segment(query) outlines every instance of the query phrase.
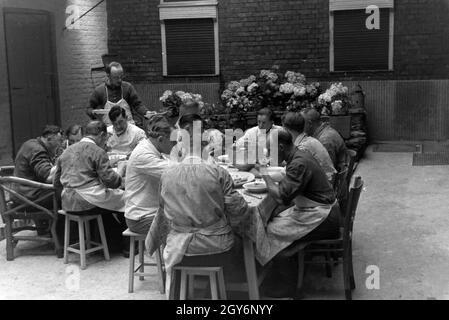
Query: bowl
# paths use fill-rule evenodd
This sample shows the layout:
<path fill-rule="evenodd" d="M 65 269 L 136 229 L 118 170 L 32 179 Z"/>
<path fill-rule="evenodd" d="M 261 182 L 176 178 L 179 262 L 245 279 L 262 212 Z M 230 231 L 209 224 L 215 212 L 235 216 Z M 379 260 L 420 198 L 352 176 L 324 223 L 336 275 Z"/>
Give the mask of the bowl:
<path fill-rule="evenodd" d="M 267 187 L 265 182 L 261 181 L 263 182 L 253 182 L 244 184 L 243 187 L 246 190 L 251 193 L 264 193 L 267 191 Z"/>
<path fill-rule="evenodd" d="M 229 155 L 221 155 L 223 156 L 218 156 L 217 159 L 219 163 L 221 163 L 225 164 L 230 163 Z"/>
<path fill-rule="evenodd" d="M 267 167 L 267 172 L 268 174 L 275 182 L 279 182 L 283 180 L 286 174 L 285 168 L 283 167 Z"/>

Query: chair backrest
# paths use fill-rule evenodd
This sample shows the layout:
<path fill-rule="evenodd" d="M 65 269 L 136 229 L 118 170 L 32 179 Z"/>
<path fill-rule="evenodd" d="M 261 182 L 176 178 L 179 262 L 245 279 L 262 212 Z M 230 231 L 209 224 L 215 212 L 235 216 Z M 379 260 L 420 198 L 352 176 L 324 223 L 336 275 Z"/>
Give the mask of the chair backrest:
<path fill-rule="evenodd" d="M 354 179 L 354 183 L 350 190 L 349 194 L 348 205 L 346 209 L 346 213 L 344 219 L 344 223 L 343 227 L 344 227 L 343 239 L 344 245 L 350 244 L 352 240 L 353 225 L 360 196 L 364 183 L 360 176 L 358 176 Z"/>
<path fill-rule="evenodd" d="M 15 166 L 0 166 L 0 177 L 8 176 L 12 176 L 14 173 Z"/>
<path fill-rule="evenodd" d="M 349 149 L 347 149 L 347 156 L 348 170 L 347 181 L 349 186 L 351 181 L 354 172 L 354 168 L 357 156 L 357 152 L 353 150 Z"/>
<path fill-rule="evenodd" d="M 27 208 L 31 208 L 48 214 L 52 216 L 57 214 L 57 208 L 56 191 L 53 185 L 41 183 L 21 178 L 9 176 L 3 177 L 0 176 L 0 212 L 2 216 L 6 214 L 13 214 Z M 18 193 L 12 186 L 15 184 L 31 187 L 49 191 L 37 199 L 33 200 L 28 199 L 24 196 Z M 53 209 L 48 209 L 42 206 L 40 203 L 50 197 L 53 197 Z M 9 197 L 14 197 L 14 202 L 17 206 L 13 208 L 8 208 Z"/>
<path fill-rule="evenodd" d="M 346 181 L 347 181 L 348 168 L 345 169 L 337 173 L 335 176 L 333 187 L 336 194 L 337 199 L 339 199 L 342 194 L 342 189 L 346 187 L 347 187 Z"/>

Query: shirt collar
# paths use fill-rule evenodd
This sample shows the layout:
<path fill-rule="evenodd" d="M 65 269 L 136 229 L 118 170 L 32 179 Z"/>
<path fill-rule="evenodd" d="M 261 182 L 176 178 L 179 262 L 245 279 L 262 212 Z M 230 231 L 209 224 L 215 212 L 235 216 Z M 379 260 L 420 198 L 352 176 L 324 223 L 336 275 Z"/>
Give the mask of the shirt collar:
<path fill-rule="evenodd" d="M 187 156 L 183 159 L 182 163 L 185 164 L 199 164 L 203 163 L 203 159 L 202 158 L 197 156 L 191 155 L 192 156 Z"/>
<path fill-rule="evenodd" d="M 267 130 L 265 128 L 266 132 L 264 133 L 268 134 L 274 129 L 276 128 L 274 124 Z M 259 135 L 264 129 L 260 129 L 257 125 L 257 131 Z"/>
<path fill-rule="evenodd" d="M 294 143 L 296 145 L 294 146 L 300 145 L 303 140 L 307 137 L 307 134 L 305 133 L 300 134 L 296 139 Z"/>
<path fill-rule="evenodd" d="M 318 136 L 328 125 L 327 123 L 323 123 L 315 130 L 314 135 L 314 136 Z"/>
<path fill-rule="evenodd" d="M 80 142 L 84 142 L 96 144 L 94 140 L 88 137 L 83 137 L 85 138 L 82 138 Z"/>

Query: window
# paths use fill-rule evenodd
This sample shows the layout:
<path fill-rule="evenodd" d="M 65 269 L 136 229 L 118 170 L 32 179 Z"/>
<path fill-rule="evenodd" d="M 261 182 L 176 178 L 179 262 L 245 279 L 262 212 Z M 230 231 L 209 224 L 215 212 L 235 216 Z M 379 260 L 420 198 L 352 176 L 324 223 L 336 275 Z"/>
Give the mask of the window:
<path fill-rule="evenodd" d="M 162 50 L 163 64 L 163 76 L 194 76 L 215 75 L 219 75 L 218 34 L 217 7 L 218 3 L 212 0 L 198 1 L 194 1 L 182 0 L 178 1 L 170 0 L 164 0 L 159 6 L 159 11 L 161 23 Z"/>
<path fill-rule="evenodd" d="M 393 0 L 356 0 L 330 0 L 330 71 L 380 71 L 393 70 L 393 39 L 394 21 Z M 379 9 L 379 28 L 369 29 L 366 25 L 367 20 L 372 16 L 371 12 L 366 13 L 366 8 L 371 5 L 376 5 Z"/>

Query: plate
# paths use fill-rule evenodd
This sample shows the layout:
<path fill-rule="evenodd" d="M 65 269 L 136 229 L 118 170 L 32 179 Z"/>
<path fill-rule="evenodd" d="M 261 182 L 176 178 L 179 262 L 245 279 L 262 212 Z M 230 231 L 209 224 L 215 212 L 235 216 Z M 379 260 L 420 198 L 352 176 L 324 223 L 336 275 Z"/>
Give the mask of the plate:
<path fill-rule="evenodd" d="M 262 181 L 257 181 L 259 182 L 253 182 L 244 184 L 243 187 L 246 190 L 251 193 L 263 193 L 267 192 L 267 188 L 266 183 Z"/>
<path fill-rule="evenodd" d="M 284 167 L 267 167 L 267 172 L 270 177 L 276 182 L 278 182 L 282 181 L 286 174 L 286 171 Z"/>
<path fill-rule="evenodd" d="M 240 187 L 247 183 L 251 182 L 255 180 L 255 178 L 254 174 L 246 172 L 232 172 L 230 174 L 234 182 L 234 187 Z"/>

